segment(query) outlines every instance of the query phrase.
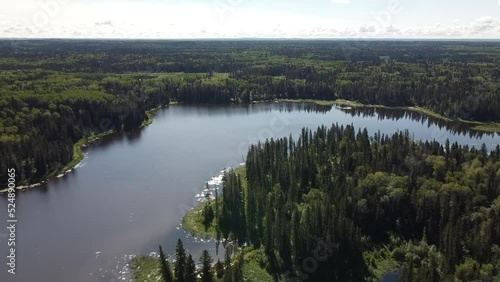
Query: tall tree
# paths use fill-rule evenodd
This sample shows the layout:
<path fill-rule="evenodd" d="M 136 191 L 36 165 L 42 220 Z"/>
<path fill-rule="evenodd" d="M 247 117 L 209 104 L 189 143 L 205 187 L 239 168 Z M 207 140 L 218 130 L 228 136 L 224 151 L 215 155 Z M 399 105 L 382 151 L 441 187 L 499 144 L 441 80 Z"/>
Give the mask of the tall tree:
<path fill-rule="evenodd" d="M 185 280 L 185 282 L 196 282 L 197 280 L 196 270 L 196 266 L 191 254 L 187 257 L 186 263 L 186 267 L 184 276 Z"/>
<path fill-rule="evenodd" d="M 172 274 L 168 260 L 166 258 L 162 248 L 160 244 L 159 246 L 159 257 L 161 269 L 163 280 L 165 282 L 173 282 L 173 279 Z"/>
<path fill-rule="evenodd" d="M 217 264 L 216 262 L 214 269 L 215 268 L 216 275 L 218 279 L 222 279 L 224 275 L 224 267 L 221 261 L 219 260 L 217 260 Z"/>
<path fill-rule="evenodd" d="M 204 282 L 213 282 L 214 280 L 213 274 L 212 271 L 212 266 L 213 260 L 207 250 L 204 250 L 201 257 L 200 258 L 200 263 L 202 264 L 201 277 L 201 281 Z"/>
<path fill-rule="evenodd" d="M 175 281 L 178 282 L 186 282 L 184 278 L 186 267 L 186 252 L 180 239 L 179 238 L 177 243 L 176 250 L 176 259 L 174 273 L 175 271 Z"/>

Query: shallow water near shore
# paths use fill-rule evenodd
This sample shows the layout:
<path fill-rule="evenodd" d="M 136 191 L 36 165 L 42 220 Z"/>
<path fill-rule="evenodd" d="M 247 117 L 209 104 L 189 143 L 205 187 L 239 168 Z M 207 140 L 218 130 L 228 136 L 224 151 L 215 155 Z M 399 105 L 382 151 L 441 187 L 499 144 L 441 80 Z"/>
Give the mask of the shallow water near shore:
<path fill-rule="evenodd" d="M 351 124 L 359 128 L 368 128 L 370 135 L 379 132 L 387 134 L 407 130 L 415 140 L 435 140 L 442 142 L 449 138 L 451 142 L 479 147 L 484 143 L 491 149 L 500 143 L 499 135 L 471 131 L 466 128 L 429 119 L 419 114 L 402 111 L 365 111 L 302 103 L 261 103 L 253 105 L 211 106 L 173 105 L 158 111 L 154 123 L 143 129 L 128 133 L 111 134 L 85 149 L 86 156 L 78 168 L 63 177 L 54 179 L 43 185 L 17 194 L 17 275 L 8 275 L 4 266 L 0 272 L 0 281 L 52 281 L 56 282 L 125 281 L 131 279 L 126 267 L 131 255 L 155 252 L 160 243 L 167 253 L 173 254 L 177 239 L 182 238 L 185 246 L 197 259 L 203 249 L 209 249 L 215 254 L 215 241 L 205 242 L 188 236 L 179 226 L 183 213 L 198 203 L 196 195 L 202 192 L 206 181 L 219 174 L 222 169 L 237 166 L 243 162 L 249 145 L 260 140 L 290 136 L 297 138 L 303 127 L 315 128 L 322 125 Z M 0 231 L 0 252 L 7 254 L 6 234 L 3 227 Z M 0 208 L 7 210 L 7 197 L 2 195 Z M 1 212 L 0 221 L 6 225 L 6 212 Z"/>

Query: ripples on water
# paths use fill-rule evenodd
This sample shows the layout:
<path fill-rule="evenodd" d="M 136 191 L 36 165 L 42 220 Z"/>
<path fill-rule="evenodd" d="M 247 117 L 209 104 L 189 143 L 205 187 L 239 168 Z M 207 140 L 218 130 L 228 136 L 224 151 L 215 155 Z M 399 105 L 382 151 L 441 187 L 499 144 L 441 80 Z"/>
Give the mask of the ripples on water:
<path fill-rule="evenodd" d="M 479 146 L 484 142 L 491 149 L 499 144 L 498 134 L 477 132 L 457 123 L 450 123 L 430 118 L 415 112 L 394 110 L 367 108 L 352 109 L 306 103 L 264 103 L 251 105 L 213 106 L 201 105 L 175 105 L 158 112 L 154 123 L 142 130 L 113 134 L 97 141 L 85 150 L 85 157 L 76 170 L 63 177 L 52 180 L 38 188 L 19 193 L 17 199 L 20 224 L 17 236 L 22 244 L 17 251 L 21 262 L 19 272 L 14 278 L 0 272 L 0 281 L 24 282 L 29 281 L 79 282 L 100 281 L 105 282 L 130 280 L 130 269 L 124 269 L 130 262 L 131 254 L 147 254 L 158 249 L 160 243 L 168 254 L 174 254 L 177 238 L 184 238 L 184 245 L 195 257 L 200 255 L 203 249 L 208 249 L 212 255 L 217 255 L 217 247 L 213 240 L 209 242 L 191 237 L 180 227 L 181 214 L 180 207 L 190 208 L 199 203 L 194 195 L 203 193 L 205 183 L 220 175 L 221 168 L 238 165 L 242 160 L 249 145 L 269 137 L 278 138 L 292 136 L 296 139 L 304 126 L 313 130 L 321 125 L 330 126 L 333 122 L 341 125 L 352 124 L 358 128 L 367 128 L 371 136 L 379 132 L 386 134 L 408 130 L 415 140 L 436 140 L 443 143 L 447 138 L 462 145 Z M 6 222 L 6 213 L 0 213 L 0 221 Z M 287 121 L 274 127 L 272 121 Z M 0 251 L 6 246 L 1 243 Z"/>
<path fill-rule="evenodd" d="M 466 124 L 459 122 L 452 122 L 430 117 L 420 113 L 408 110 L 377 108 L 368 107 L 364 108 L 340 107 L 329 105 L 322 105 L 311 103 L 273 103 L 259 105 L 258 112 L 300 113 L 302 112 L 306 113 L 325 114 L 330 112 L 334 109 L 340 110 L 351 117 L 374 118 L 381 121 L 386 120 L 398 121 L 399 120 L 410 120 L 419 123 L 428 127 L 436 126 L 440 129 L 446 130 L 452 134 L 466 136 L 472 139 L 479 139 L 485 136 L 500 136 L 500 133 L 493 133 L 474 130 Z M 119 259 L 115 256 L 115 268 L 111 269 L 100 269 L 98 273 L 94 274 L 99 281 L 107 281 L 111 282 L 120 281 L 131 281 L 132 277 L 132 272 L 130 261 L 137 255 L 126 255 Z M 215 199 L 215 191 L 217 188 L 218 194 L 222 193 L 222 180 L 224 173 L 232 168 L 226 168 L 218 174 L 205 182 L 205 186 L 198 191 L 194 196 L 196 202 L 200 204 L 210 200 Z M 206 245 L 212 253 L 214 252 L 213 243 L 217 243 L 215 239 L 205 239 L 194 236 L 182 228 L 182 217 L 180 217 L 178 227 L 175 229 L 182 231 L 184 235 L 184 241 L 188 240 L 194 243 Z M 238 248 L 231 243 L 223 241 L 222 249 L 230 248 L 232 252 L 236 252 Z M 198 109 L 197 114 L 210 116 L 214 113 L 209 108 L 205 111 Z M 88 154 L 86 153 L 83 161 L 74 168 L 84 167 L 87 163 Z M 229 116 L 235 112 L 239 112 L 241 109 L 228 108 L 225 113 Z M 397 273 L 389 273 L 384 277 L 385 281 L 391 281 L 391 275 L 399 276 Z M 127 139 L 137 140 L 140 136 L 140 132 Z M 157 252 L 152 252 L 147 255 L 158 259 Z M 167 254 L 168 260 L 175 261 L 175 256 Z M 104 146 L 113 145 L 109 142 L 105 142 Z M 217 249 L 216 256 L 220 252 Z"/>

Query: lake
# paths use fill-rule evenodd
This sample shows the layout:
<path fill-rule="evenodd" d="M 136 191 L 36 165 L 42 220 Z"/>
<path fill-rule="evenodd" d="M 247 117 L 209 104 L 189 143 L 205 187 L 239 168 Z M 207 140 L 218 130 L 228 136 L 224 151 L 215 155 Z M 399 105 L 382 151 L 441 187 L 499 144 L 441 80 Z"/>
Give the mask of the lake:
<path fill-rule="evenodd" d="M 64 177 L 50 181 L 42 187 L 18 193 L 17 198 L 17 272 L 15 276 L 7 275 L 4 262 L 0 274 L 0 281 L 23 282 L 27 281 L 78 282 L 101 281 L 107 282 L 128 280 L 130 276 L 126 272 L 129 256 L 135 254 L 147 254 L 156 250 L 161 243 L 167 253 L 173 254 L 177 239 L 182 238 L 187 249 L 193 254 L 196 260 L 203 249 L 210 249 L 214 255 L 215 245 L 213 241 L 208 243 L 188 237 L 179 226 L 182 213 L 197 203 L 195 195 L 203 189 L 205 182 L 225 168 L 235 166 L 244 161 L 249 144 L 272 137 L 276 138 L 292 135 L 296 138 L 303 127 L 314 129 L 322 124 L 329 125 L 333 123 L 350 124 L 360 128 L 368 128 L 370 135 L 378 132 L 385 133 L 407 130 L 414 139 L 444 141 L 448 138 L 453 142 L 479 147 L 483 142 L 491 149 L 500 143 L 499 134 L 481 134 L 461 125 L 428 119 L 419 114 L 402 111 L 366 109 L 346 109 L 302 103 L 263 103 L 254 105 L 210 106 L 172 105 L 158 112 L 153 124 L 136 132 L 114 134 L 99 141 L 85 150 L 86 156 L 78 168 Z M 0 231 L 0 250 L 6 260 L 7 249 L 5 228 Z M 0 219 L 5 226 L 6 222 L 7 197 L 2 195 Z"/>

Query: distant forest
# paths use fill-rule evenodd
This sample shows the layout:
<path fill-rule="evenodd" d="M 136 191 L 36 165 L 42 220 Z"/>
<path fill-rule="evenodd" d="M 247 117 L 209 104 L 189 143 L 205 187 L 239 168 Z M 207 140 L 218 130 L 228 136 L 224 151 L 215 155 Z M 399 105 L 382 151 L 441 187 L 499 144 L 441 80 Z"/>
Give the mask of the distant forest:
<path fill-rule="evenodd" d="M 381 104 L 389 106 L 419 106 L 450 118 L 487 122 L 500 122 L 500 44 L 493 42 L 407 41 L 153 41 L 7 40 L 2 40 L 0 46 L 0 186 L 5 186 L 7 168 L 15 167 L 21 181 L 33 183 L 59 171 L 72 161 L 75 151 L 74 144 L 83 138 L 107 131 L 131 130 L 140 127 L 149 117 L 147 111 L 173 102 L 184 103 L 247 103 L 285 99 L 350 100 L 368 104 Z"/>

